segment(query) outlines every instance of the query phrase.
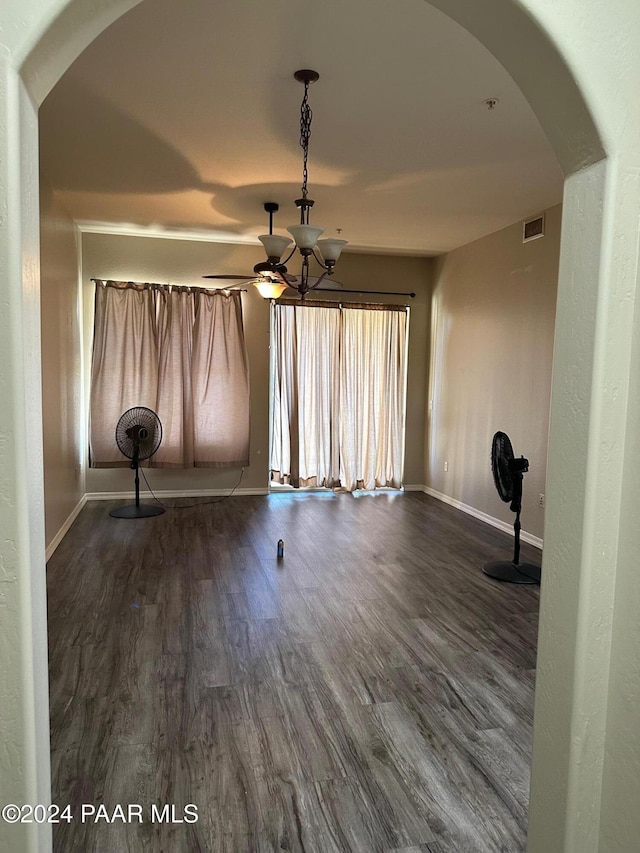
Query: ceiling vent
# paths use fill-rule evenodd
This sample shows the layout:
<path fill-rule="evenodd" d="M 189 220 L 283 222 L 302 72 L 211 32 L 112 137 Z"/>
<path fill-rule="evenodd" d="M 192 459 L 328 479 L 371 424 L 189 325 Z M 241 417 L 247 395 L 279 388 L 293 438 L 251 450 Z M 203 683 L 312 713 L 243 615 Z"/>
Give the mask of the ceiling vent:
<path fill-rule="evenodd" d="M 523 224 L 523 243 L 540 238 L 544 236 L 544 228 L 545 218 L 543 213 L 542 215 L 526 220 Z"/>

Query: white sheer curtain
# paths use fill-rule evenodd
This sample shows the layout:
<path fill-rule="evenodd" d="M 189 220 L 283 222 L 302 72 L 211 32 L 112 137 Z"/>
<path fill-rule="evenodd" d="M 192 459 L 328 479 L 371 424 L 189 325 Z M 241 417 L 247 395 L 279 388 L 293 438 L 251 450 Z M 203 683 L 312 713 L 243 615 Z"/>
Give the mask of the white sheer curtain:
<path fill-rule="evenodd" d="M 272 373 L 272 441 L 271 458 L 272 478 L 282 483 L 297 486 L 336 486 L 339 475 L 338 411 L 339 407 L 339 351 L 340 313 L 332 308 L 277 304 L 272 314 L 272 344 L 275 348 Z"/>
<path fill-rule="evenodd" d="M 342 349 L 340 395 L 340 482 L 342 487 L 349 491 L 382 487 L 401 488 L 404 446 L 406 346 L 407 314 L 399 311 L 345 308 L 342 312 Z"/>
<path fill-rule="evenodd" d="M 272 309 L 272 438 L 270 456 L 271 478 L 277 482 L 297 486 L 325 486 L 350 490 L 401 486 L 404 444 L 407 311 L 393 306 L 344 307 L 278 303 Z"/>
<path fill-rule="evenodd" d="M 114 442 L 115 427 L 121 414 L 133 406 L 145 406 L 157 412 L 163 425 L 162 445 L 150 462 L 155 467 L 241 467 L 249 464 L 249 377 L 242 316 L 241 294 L 192 288 L 118 282 L 96 282 L 96 293 L 90 413 L 90 451 L 92 467 L 114 467 L 128 464 Z"/>

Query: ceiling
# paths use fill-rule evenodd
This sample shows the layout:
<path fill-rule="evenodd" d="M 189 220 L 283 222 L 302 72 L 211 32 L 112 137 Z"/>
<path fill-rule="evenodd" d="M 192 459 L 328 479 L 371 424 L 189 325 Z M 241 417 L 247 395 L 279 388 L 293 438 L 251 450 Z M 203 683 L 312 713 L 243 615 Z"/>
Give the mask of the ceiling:
<path fill-rule="evenodd" d="M 527 101 L 501 65 L 473 36 L 422 0 L 239 0 L 145 0 L 96 39 L 67 72 L 41 107 L 41 163 L 44 174 L 73 218 L 86 228 L 154 233 L 162 232 L 250 242 L 266 230 L 265 200 L 280 202 L 276 232 L 298 221 L 293 201 L 300 193 L 299 109 L 304 87 L 292 78 L 298 68 L 315 68 L 321 79 L 309 89 L 313 116 L 309 160 L 309 190 L 316 203 L 310 220 L 334 237 L 338 228 L 354 249 L 433 255 L 463 245 L 561 201 L 562 177 L 554 155 Z M 499 99 L 493 111 L 484 104 L 489 98 Z"/>

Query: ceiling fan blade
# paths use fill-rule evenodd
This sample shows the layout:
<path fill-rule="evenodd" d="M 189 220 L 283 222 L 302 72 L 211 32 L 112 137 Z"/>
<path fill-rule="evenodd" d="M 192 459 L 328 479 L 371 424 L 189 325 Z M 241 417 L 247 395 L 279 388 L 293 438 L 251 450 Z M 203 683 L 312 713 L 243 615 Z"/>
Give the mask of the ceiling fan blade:
<path fill-rule="evenodd" d="M 256 276 L 225 274 L 219 275 L 204 275 L 201 277 L 207 279 L 224 280 L 247 281 L 255 280 Z"/>
<path fill-rule="evenodd" d="M 321 283 L 323 289 L 339 290 L 343 288 L 343 284 L 340 282 L 327 277 L 322 279 Z M 309 288 L 310 290 L 317 286 L 322 277 L 309 276 L 308 281 Z M 289 286 L 296 289 L 297 285 L 300 280 L 299 277 L 288 276 L 289 279 L 293 278 L 296 280 L 292 282 L 291 281 Z"/>

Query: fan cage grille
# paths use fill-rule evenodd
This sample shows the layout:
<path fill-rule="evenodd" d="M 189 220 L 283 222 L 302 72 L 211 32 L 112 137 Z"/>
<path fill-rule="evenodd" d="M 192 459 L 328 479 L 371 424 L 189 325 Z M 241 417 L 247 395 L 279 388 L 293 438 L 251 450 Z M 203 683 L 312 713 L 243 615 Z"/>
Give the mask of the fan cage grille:
<path fill-rule="evenodd" d="M 123 413 L 118 422 L 115 433 L 116 444 L 124 456 L 134 460 L 137 446 L 138 452 L 138 461 L 142 461 L 151 457 L 159 448 L 162 438 L 162 426 L 158 415 L 152 410 L 146 407 L 137 406 L 129 409 Z"/>
<path fill-rule="evenodd" d="M 497 431 L 493 438 L 491 459 L 493 476 L 496 488 L 501 499 L 505 502 L 509 502 L 513 499 L 514 491 L 513 479 L 511 469 L 511 461 L 515 458 L 509 437 L 503 432 Z"/>

